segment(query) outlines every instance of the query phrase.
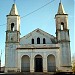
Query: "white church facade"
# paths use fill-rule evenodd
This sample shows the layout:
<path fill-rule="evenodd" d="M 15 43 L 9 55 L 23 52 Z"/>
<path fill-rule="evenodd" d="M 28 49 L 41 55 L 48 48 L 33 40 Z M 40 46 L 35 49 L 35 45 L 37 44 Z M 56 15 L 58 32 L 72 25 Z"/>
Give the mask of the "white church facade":
<path fill-rule="evenodd" d="M 55 15 L 56 25 L 56 36 L 54 36 L 38 28 L 26 35 L 20 38 L 20 15 L 18 13 L 17 8 L 15 3 L 14 5 L 13 3 L 12 8 L 10 12 L 8 16 L 7 14 L 7 24 L 6 35 L 5 52 L 5 72 L 19 72 L 17 71 L 22 72 L 54 72 L 59 71 L 68 72 L 66 71 L 70 72 L 71 70 L 71 60 L 70 43 L 70 38 L 68 26 L 68 14 L 65 13 L 62 3 L 60 1 L 57 14 Z"/>

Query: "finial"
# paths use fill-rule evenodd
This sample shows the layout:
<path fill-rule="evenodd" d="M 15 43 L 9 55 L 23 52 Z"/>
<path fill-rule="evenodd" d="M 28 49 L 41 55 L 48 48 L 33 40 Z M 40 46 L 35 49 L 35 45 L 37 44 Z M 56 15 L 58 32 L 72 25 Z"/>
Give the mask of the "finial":
<path fill-rule="evenodd" d="M 61 0 L 60 0 L 60 4 L 61 2 Z"/>
<path fill-rule="evenodd" d="M 14 2 L 15 5 L 16 0 L 13 0 Z"/>

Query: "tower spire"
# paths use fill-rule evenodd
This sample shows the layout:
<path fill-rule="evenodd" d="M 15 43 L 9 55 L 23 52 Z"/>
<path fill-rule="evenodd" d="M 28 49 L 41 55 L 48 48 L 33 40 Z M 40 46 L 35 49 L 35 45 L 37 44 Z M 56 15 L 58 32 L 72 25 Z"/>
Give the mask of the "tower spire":
<path fill-rule="evenodd" d="M 64 10 L 63 4 L 62 4 L 61 0 L 60 1 L 57 14 L 66 14 Z"/>
<path fill-rule="evenodd" d="M 15 2 L 12 6 L 11 10 L 9 14 L 10 15 L 18 15 L 18 12 Z M 14 1 L 15 1 L 16 0 L 14 0 Z"/>

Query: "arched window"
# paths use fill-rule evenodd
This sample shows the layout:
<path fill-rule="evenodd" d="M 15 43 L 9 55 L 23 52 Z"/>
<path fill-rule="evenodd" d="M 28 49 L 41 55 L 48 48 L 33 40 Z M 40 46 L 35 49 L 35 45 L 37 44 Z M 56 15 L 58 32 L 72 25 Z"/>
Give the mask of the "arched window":
<path fill-rule="evenodd" d="M 13 41 L 13 38 L 11 38 L 11 41 Z"/>
<path fill-rule="evenodd" d="M 34 39 L 32 39 L 32 44 L 34 44 Z"/>
<path fill-rule="evenodd" d="M 64 28 L 64 24 L 65 23 L 61 22 L 61 30 L 65 29 Z"/>
<path fill-rule="evenodd" d="M 14 23 L 11 23 L 11 31 L 14 31 Z"/>
<path fill-rule="evenodd" d="M 38 36 L 37 40 L 37 44 L 40 44 L 40 38 Z"/>
<path fill-rule="evenodd" d="M 46 44 L 46 41 L 44 37 L 43 40 L 43 44 Z"/>

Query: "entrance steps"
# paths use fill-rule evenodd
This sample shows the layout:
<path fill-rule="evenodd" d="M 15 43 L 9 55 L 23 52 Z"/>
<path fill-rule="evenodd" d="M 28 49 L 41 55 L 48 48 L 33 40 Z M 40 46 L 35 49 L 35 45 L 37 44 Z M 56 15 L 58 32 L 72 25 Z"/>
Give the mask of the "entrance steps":
<path fill-rule="evenodd" d="M 28 72 L 21 72 L 23 73 L 18 73 L 18 75 L 54 75 L 54 72 L 46 72 L 48 73 L 40 72 L 36 72 L 32 73 Z"/>
<path fill-rule="evenodd" d="M 0 73 L 0 75 L 71 75 L 75 75 L 75 74 L 71 73 L 73 72 L 70 73 L 68 73 L 66 72 L 67 73 L 63 72 L 58 73 L 52 72 L 46 72 L 48 73 L 40 72 L 36 72 L 32 73 L 28 72 L 23 72 L 21 73 Z"/>

